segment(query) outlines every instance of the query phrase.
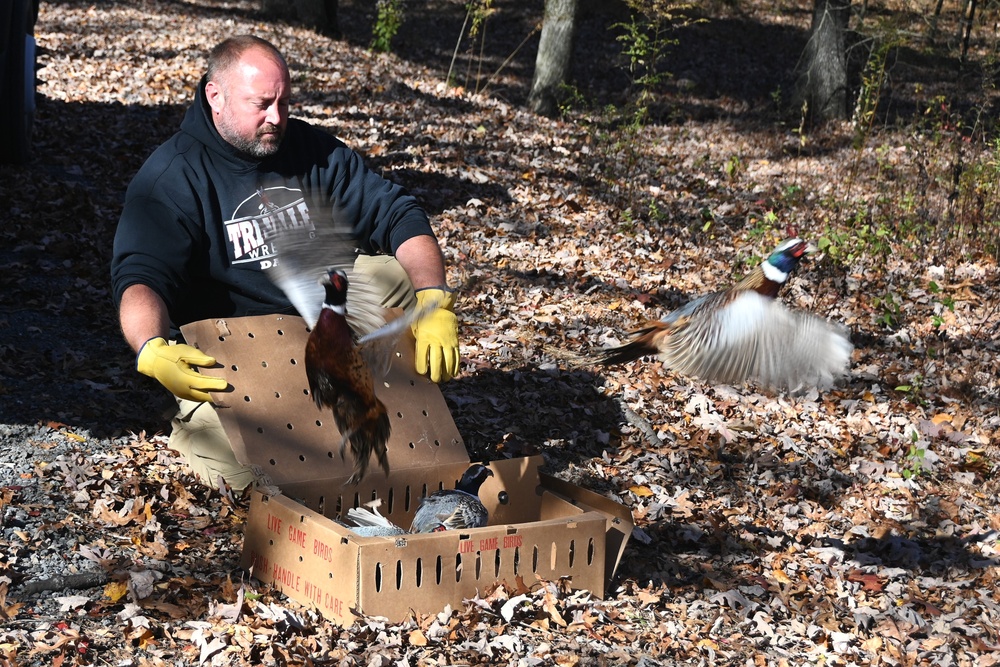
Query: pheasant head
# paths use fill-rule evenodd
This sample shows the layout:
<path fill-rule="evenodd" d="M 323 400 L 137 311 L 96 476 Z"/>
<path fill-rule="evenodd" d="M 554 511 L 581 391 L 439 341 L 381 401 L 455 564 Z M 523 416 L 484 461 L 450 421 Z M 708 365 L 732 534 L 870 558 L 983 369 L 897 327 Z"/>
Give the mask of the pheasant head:
<path fill-rule="evenodd" d="M 816 247 L 812 244 L 797 238 L 790 238 L 785 240 L 757 267 L 732 288 L 735 291 L 752 290 L 769 297 L 775 297 L 780 289 L 788 279 L 791 273 L 799 264 L 806 254 L 816 251 Z"/>

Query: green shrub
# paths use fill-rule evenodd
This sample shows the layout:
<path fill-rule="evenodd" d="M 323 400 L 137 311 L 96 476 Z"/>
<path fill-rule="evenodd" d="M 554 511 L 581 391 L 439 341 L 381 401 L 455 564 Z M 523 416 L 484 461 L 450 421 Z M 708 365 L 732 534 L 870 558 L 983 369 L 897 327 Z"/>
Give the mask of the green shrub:
<path fill-rule="evenodd" d="M 370 48 L 374 51 L 387 53 L 391 51 L 391 43 L 403 23 L 404 15 L 404 0 L 378 0 L 376 5 L 377 13 Z"/>

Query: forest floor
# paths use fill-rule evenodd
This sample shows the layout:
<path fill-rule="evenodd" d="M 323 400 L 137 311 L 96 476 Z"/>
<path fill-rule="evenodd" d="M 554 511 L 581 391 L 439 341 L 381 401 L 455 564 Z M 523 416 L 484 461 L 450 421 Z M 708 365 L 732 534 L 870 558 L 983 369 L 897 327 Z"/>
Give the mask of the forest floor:
<path fill-rule="evenodd" d="M 392 56 L 368 52 L 373 2 L 341 2 L 342 42 L 260 16 L 255 0 L 42 1 L 37 31 L 41 66 L 34 159 L 25 167 L 0 166 L 4 206 L 0 220 L 0 665 L 667 665 L 993 665 L 1000 662 L 998 447 L 1000 423 L 997 157 L 991 35 L 981 27 L 965 64 L 948 45 L 955 32 L 942 23 L 938 42 L 924 40 L 930 25 L 914 14 L 905 45 L 887 52 L 885 78 L 864 97 L 878 104 L 868 122 L 808 129 L 783 109 L 810 23 L 809 1 L 708 3 L 704 22 L 679 29 L 646 122 L 632 134 L 609 123 L 630 92 L 609 13 L 587 13 L 578 33 L 576 105 L 558 120 L 525 111 L 542 3 L 497 0 L 482 42 L 459 44 L 450 88 L 445 84 L 465 16 L 464 2 L 413 2 Z M 638 525 L 603 600 L 547 582 L 484 591 L 481 599 L 396 623 L 369 617 L 343 628 L 249 577 L 238 567 L 248 500 L 198 484 L 166 444 L 170 399 L 156 383 L 139 375 L 117 328 L 107 277 L 113 234 L 127 184 L 151 150 L 173 133 L 200 77 L 207 49 L 237 31 L 269 37 L 288 56 L 296 94 L 292 113 L 328 128 L 420 198 L 436 226 L 460 299 L 462 374 L 441 388 L 473 460 L 542 454 L 549 472 L 628 505 Z M 833 390 L 801 396 L 774 395 L 754 386 L 712 386 L 670 373 L 651 359 L 611 369 L 567 368 L 562 358 L 622 341 L 630 329 L 702 293 L 729 285 L 775 247 L 790 224 L 824 249 L 801 266 L 781 298 L 848 326 L 855 347 L 850 378 Z M 869 3 L 868 28 L 902 17 L 902 3 Z"/>

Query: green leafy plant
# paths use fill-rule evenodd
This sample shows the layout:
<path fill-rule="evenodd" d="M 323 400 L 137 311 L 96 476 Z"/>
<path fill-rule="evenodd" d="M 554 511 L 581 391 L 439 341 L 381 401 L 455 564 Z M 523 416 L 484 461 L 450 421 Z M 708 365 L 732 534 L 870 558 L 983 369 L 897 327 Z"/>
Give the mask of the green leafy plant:
<path fill-rule="evenodd" d="M 640 209 L 634 186 L 635 175 L 641 168 L 649 150 L 648 143 L 642 139 L 651 120 L 651 109 L 658 96 L 660 85 L 671 76 L 662 66 L 671 48 L 678 43 L 673 33 L 677 28 L 693 22 L 683 13 L 692 6 L 686 3 L 666 2 L 659 0 L 626 0 L 633 13 L 628 21 L 613 24 L 612 29 L 617 31 L 616 40 L 620 43 L 623 68 L 628 72 L 633 92 L 623 106 L 608 105 L 603 108 L 599 122 L 602 129 L 596 136 L 596 144 L 602 155 L 604 168 L 603 179 L 609 192 L 618 197 L 621 208 Z"/>
<path fill-rule="evenodd" d="M 791 204 L 795 203 L 801 199 L 805 193 L 804 189 L 801 185 L 789 184 L 783 189 L 782 196 L 783 200 Z"/>
<path fill-rule="evenodd" d="M 909 447 L 905 457 L 906 461 L 901 470 L 901 474 L 904 479 L 911 479 L 924 473 L 927 471 L 926 461 L 927 449 L 918 446 L 918 435 L 916 431 L 912 431 L 911 438 L 912 443 Z"/>
<path fill-rule="evenodd" d="M 942 295 L 935 300 L 949 311 L 954 312 L 955 303 L 954 298 L 948 295 Z M 933 280 L 928 283 L 928 292 L 935 296 L 941 294 L 941 287 Z M 944 317 L 940 314 L 936 313 L 932 315 L 932 327 L 939 328 L 944 324 Z"/>
<path fill-rule="evenodd" d="M 630 94 L 623 104 L 608 104 L 598 109 L 588 110 L 587 101 L 577 88 L 562 86 L 559 107 L 564 118 L 579 114 L 575 121 L 584 125 L 589 130 L 598 168 L 597 174 L 605 195 L 622 211 L 623 223 L 630 226 L 638 219 L 647 215 L 651 221 L 661 223 L 668 217 L 653 197 L 645 198 L 642 194 L 644 189 L 635 185 L 643 180 L 635 177 L 639 172 L 657 168 L 655 159 L 651 159 L 650 143 L 646 138 L 648 125 L 656 121 L 654 114 L 663 82 L 671 76 L 663 66 L 671 48 L 678 43 L 673 31 L 695 21 L 684 14 L 694 5 L 666 0 L 625 0 L 632 13 L 629 20 L 611 25 L 620 46 L 621 66 L 628 74 L 631 84 Z M 726 168 L 729 179 L 737 179 L 743 167 L 739 156 L 733 156 Z M 710 228 L 714 220 L 710 216 L 702 218 L 705 229 Z"/>
<path fill-rule="evenodd" d="M 701 230 L 704 233 L 711 229 L 715 222 L 715 214 L 709 207 L 702 207 L 699 212 L 701 218 L 703 223 Z"/>
<path fill-rule="evenodd" d="M 376 4 L 377 15 L 373 29 L 373 33 L 370 50 L 387 53 L 391 51 L 391 44 L 403 22 L 404 16 L 404 0 L 378 0 Z"/>
<path fill-rule="evenodd" d="M 622 54 L 627 60 L 627 67 L 634 86 L 639 90 L 638 101 L 639 105 L 645 104 L 652 95 L 655 89 L 669 74 L 660 70 L 660 65 L 668 49 L 677 44 L 677 40 L 667 36 L 678 15 L 675 13 L 683 7 L 675 5 L 656 11 L 642 11 L 633 15 L 629 21 L 616 23 L 612 27 L 621 31 L 617 38 L 622 45 Z M 632 2 L 633 7 L 641 7 L 644 3 Z"/>
<path fill-rule="evenodd" d="M 476 89 L 478 93 L 485 46 L 485 27 L 487 19 L 494 13 L 493 0 L 471 0 L 465 4 L 466 14 L 452 57 L 446 79 L 451 87 L 457 85 L 454 73 L 455 64 L 462 42 L 467 36 L 469 40 L 469 56 L 467 63 L 464 85 L 468 85 L 473 61 L 477 63 Z M 473 53 L 478 39 L 479 45 L 478 57 Z M 532 31 L 531 36 L 536 31 L 537 27 Z"/>
<path fill-rule="evenodd" d="M 587 105 L 587 101 L 585 95 L 574 85 L 563 82 L 559 86 L 558 98 L 559 102 L 560 116 L 565 119 L 575 112 L 586 109 Z M 585 119 L 582 123 L 586 126 Z"/>
<path fill-rule="evenodd" d="M 726 162 L 724 168 L 727 177 L 731 180 L 735 180 L 738 175 L 743 171 L 743 165 L 739 155 L 732 155 Z"/>
<path fill-rule="evenodd" d="M 773 231 L 778 226 L 778 215 L 772 210 L 768 210 L 761 216 L 751 215 L 748 220 L 750 224 L 748 231 L 748 235 L 751 239 L 758 240 L 763 238 Z"/>
<path fill-rule="evenodd" d="M 897 328 L 901 322 L 902 316 L 901 301 L 889 291 L 880 296 L 876 296 L 873 300 L 873 305 L 878 313 L 877 322 L 888 328 L 893 329 Z M 896 388 L 900 391 L 905 390 Z"/>
<path fill-rule="evenodd" d="M 958 240 L 965 241 L 981 240 L 988 251 L 996 257 L 1000 257 L 1000 135 L 989 142 L 990 150 L 970 160 L 963 160 L 961 153 L 955 158 L 957 163 L 953 170 L 958 174 L 954 214 L 956 223 L 950 227 L 951 234 Z M 960 151 L 965 147 L 959 146 L 955 151 Z"/>
<path fill-rule="evenodd" d="M 886 260 L 893 252 L 891 241 L 894 236 L 894 232 L 888 221 L 881 221 L 877 224 L 869 222 L 860 222 L 868 215 L 860 210 L 855 216 L 855 222 L 852 229 L 841 229 L 827 228 L 817 241 L 817 247 L 838 263 L 849 265 L 864 257 L 881 262 Z"/>
<path fill-rule="evenodd" d="M 661 208 L 656 199 L 651 199 L 648 206 L 648 212 L 650 220 L 657 222 L 665 222 L 669 217 L 669 212 Z"/>
<path fill-rule="evenodd" d="M 906 394 L 909 400 L 916 405 L 927 405 L 927 400 L 923 397 L 924 377 L 920 374 L 915 374 L 908 384 L 899 385 L 895 387 L 895 391 Z"/>
<path fill-rule="evenodd" d="M 781 109 L 784 105 L 783 97 L 784 98 L 783 92 L 780 86 L 779 86 L 769 94 L 773 105 L 775 109 Z"/>
<path fill-rule="evenodd" d="M 860 151 L 866 143 L 872 131 L 876 113 L 887 76 L 890 56 L 903 42 L 897 33 L 890 30 L 874 39 L 872 43 L 874 45 L 869 54 L 861 75 L 861 84 L 853 115 L 854 121 L 854 148 Z"/>
<path fill-rule="evenodd" d="M 915 447 L 911 445 L 906 456 L 907 460 L 907 465 L 902 469 L 901 474 L 905 480 L 921 475 L 925 470 L 924 465 L 924 457 L 926 453 L 925 449 Z"/>
<path fill-rule="evenodd" d="M 629 207 L 622 211 L 619 219 L 617 232 L 621 234 L 631 235 L 635 233 L 636 222 L 632 211 Z"/>

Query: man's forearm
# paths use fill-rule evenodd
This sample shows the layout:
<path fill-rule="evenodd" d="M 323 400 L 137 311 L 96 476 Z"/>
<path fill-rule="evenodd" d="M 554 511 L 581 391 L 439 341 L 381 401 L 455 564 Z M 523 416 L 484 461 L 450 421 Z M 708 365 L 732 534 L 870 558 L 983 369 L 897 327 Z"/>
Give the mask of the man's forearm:
<path fill-rule="evenodd" d="M 133 284 L 127 288 L 122 295 L 119 311 L 120 324 L 124 338 L 133 350 L 138 352 L 144 343 L 150 339 L 159 336 L 166 338 L 169 334 L 169 317 L 166 305 L 157 293 L 147 285 Z"/>
<path fill-rule="evenodd" d="M 427 235 L 411 237 L 397 248 L 395 257 L 407 274 L 415 290 L 433 287 L 444 287 L 447 283 L 445 268 L 442 254 L 435 238 Z"/>

